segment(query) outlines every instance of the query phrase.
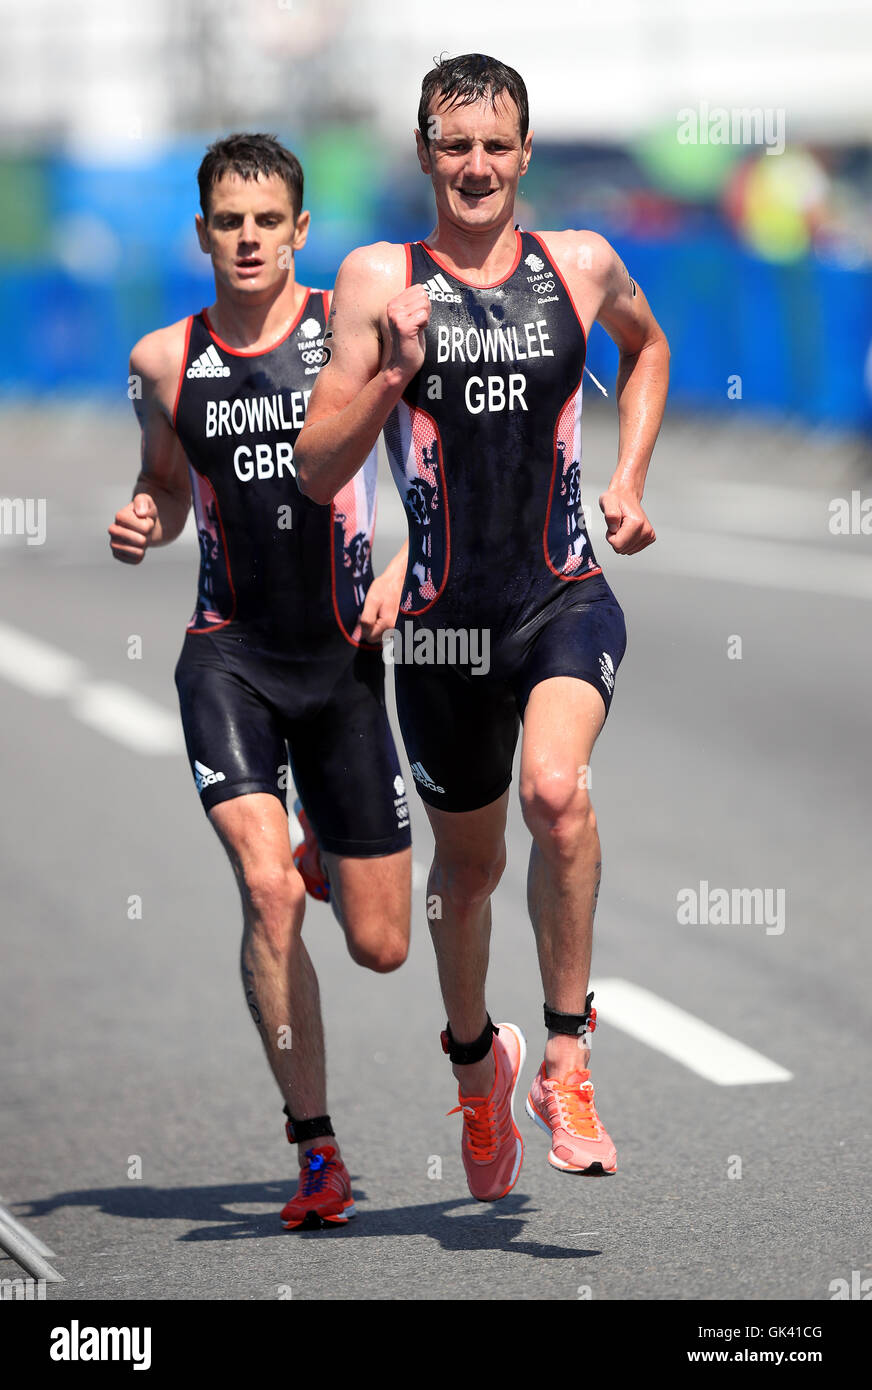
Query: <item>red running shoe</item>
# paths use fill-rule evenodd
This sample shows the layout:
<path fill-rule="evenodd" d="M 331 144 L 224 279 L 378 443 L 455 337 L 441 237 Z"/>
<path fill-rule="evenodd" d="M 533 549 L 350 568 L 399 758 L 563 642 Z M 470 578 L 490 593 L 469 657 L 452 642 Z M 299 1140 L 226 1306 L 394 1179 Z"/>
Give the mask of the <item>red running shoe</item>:
<path fill-rule="evenodd" d="M 307 892 L 318 901 L 330 902 L 330 890 L 329 879 L 321 861 L 320 850 L 314 831 L 299 798 L 294 801 L 293 810 L 305 838 L 292 848 L 292 855 L 295 866 L 303 879 Z"/>
<path fill-rule="evenodd" d="M 513 1102 L 521 1068 L 526 1054 L 526 1044 L 520 1029 L 509 1023 L 501 1023 L 492 1042 L 496 1073 L 493 1086 L 488 1097 L 469 1097 L 458 1091 L 459 1105 L 448 1114 L 461 1112 L 464 1117 L 462 1140 L 462 1157 L 470 1192 L 479 1201 L 495 1201 L 507 1195 L 517 1181 L 523 1157 L 523 1141 L 514 1119 Z"/>
<path fill-rule="evenodd" d="M 527 1114 L 551 1137 L 551 1149 L 548 1156 L 549 1163 L 560 1171 L 579 1173 L 613 1173 L 618 1170 L 615 1147 L 598 1116 L 594 1104 L 594 1089 L 587 1069 L 572 1072 L 565 1082 L 547 1079 L 544 1062 L 533 1082 L 526 1101 Z"/>
<path fill-rule="evenodd" d="M 332 1145 L 308 1150 L 306 1164 L 301 1170 L 298 1190 L 282 1210 L 281 1217 L 286 1229 L 307 1228 L 321 1228 L 326 1224 L 343 1224 L 356 1215 L 349 1173 Z"/>

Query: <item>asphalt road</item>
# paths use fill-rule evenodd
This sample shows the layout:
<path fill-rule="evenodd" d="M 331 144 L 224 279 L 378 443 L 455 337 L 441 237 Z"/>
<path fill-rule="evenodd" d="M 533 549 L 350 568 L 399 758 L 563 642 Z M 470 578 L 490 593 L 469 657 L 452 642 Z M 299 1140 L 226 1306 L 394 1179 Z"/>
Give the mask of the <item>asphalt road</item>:
<path fill-rule="evenodd" d="M 833 1280 L 872 1273 L 868 1215 L 869 747 L 871 538 L 829 533 L 830 500 L 872 490 L 868 457 L 852 442 L 707 421 L 670 421 L 658 446 L 646 501 L 659 542 L 632 560 L 611 556 L 595 501 L 616 451 L 614 419 L 602 408 L 587 421 L 584 497 L 594 507 L 593 544 L 626 611 L 630 642 L 607 727 L 594 754 L 592 791 L 605 855 L 593 961 L 600 1020 L 592 1063 L 599 1110 L 619 1148 L 618 1175 L 593 1180 L 558 1174 L 546 1164 L 547 1140 L 518 1109 L 527 1152 L 516 1190 L 498 1205 L 475 1204 L 464 1186 L 453 1083 L 437 1037 L 443 1024 L 422 891 L 431 842 L 420 804 L 412 796 L 417 884 L 410 961 L 395 975 L 377 978 L 352 965 L 329 910 L 311 902 L 305 934 L 321 980 L 328 1041 L 330 1107 L 353 1178 L 359 1217 L 343 1231 L 286 1234 L 276 1214 L 294 1186 L 280 1103 L 238 983 L 239 908 L 230 870 L 201 810 L 179 747 L 172 670 L 194 599 L 196 547 L 186 538 L 132 570 L 111 562 L 104 531 L 136 474 L 134 417 L 58 407 L 6 413 L 0 496 L 46 498 L 45 544 L 0 537 L 0 743 L 3 783 L 0 1197 L 50 1247 L 66 1282 L 48 1287 L 49 1300 L 376 1299 L 829 1300 Z M 489 998 L 492 1016 L 518 1022 L 529 1040 L 524 1089 L 541 1060 L 541 995 L 524 893 L 528 837 L 513 802 L 508 867 L 496 896 Z M 679 902 L 716 889 L 769 889 L 770 918 L 695 925 L 679 920 Z M 782 1079 L 745 1081 L 729 1040 L 741 1042 Z M 381 554 L 399 541 L 400 514 L 387 481 L 381 520 Z M 695 1033 L 666 1004 L 715 1031 Z M 0 1279 L 19 1273 L 0 1259 Z"/>

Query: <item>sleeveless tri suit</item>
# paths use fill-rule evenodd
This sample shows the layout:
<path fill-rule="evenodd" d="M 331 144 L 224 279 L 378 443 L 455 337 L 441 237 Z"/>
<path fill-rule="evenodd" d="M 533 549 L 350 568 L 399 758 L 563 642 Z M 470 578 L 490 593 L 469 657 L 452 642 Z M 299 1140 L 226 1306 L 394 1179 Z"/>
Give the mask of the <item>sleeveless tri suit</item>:
<path fill-rule="evenodd" d="M 206 310 L 190 318 L 172 423 L 188 457 L 200 553 L 197 601 L 175 673 L 187 748 L 204 809 L 245 793 L 267 792 L 285 802 L 289 770 L 323 850 L 360 857 L 392 853 L 410 843 L 407 799 L 384 704 L 384 665 L 380 649 L 361 643 L 359 617 L 372 576 L 371 553 L 375 513 L 376 465 L 374 452 L 329 508 L 317 505 L 299 493 L 292 455 L 323 352 L 328 296 L 309 290 L 294 324 L 276 345 L 253 354 L 232 348 L 215 335 Z"/>
<path fill-rule="evenodd" d="M 509 784 L 520 723 L 533 686 L 553 676 L 573 676 L 596 686 L 608 710 L 626 639 L 623 614 L 594 557 L 580 505 L 580 432 L 585 333 L 566 284 L 539 236 L 519 230 L 512 269 L 499 283 L 481 288 L 461 280 L 423 242 L 407 246 L 407 284 L 423 283 L 431 300 L 424 363 L 388 419 L 384 433 L 391 467 L 407 513 L 411 549 L 393 649 L 399 718 L 413 774 L 423 800 L 448 811 L 473 810 L 498 798 Z"/>

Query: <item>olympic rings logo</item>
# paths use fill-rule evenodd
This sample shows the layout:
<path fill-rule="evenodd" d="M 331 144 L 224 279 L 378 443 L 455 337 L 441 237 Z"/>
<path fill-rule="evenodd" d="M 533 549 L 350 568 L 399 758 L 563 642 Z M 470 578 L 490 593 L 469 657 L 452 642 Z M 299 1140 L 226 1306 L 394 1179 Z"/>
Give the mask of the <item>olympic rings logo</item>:
<path fill-rule="evenodd" d="M 322 365 L 324 354 L 322 347 L 315 349 L 310 349 L 302 351 L 301 356 L 303 362 L 308 365 Z"/>

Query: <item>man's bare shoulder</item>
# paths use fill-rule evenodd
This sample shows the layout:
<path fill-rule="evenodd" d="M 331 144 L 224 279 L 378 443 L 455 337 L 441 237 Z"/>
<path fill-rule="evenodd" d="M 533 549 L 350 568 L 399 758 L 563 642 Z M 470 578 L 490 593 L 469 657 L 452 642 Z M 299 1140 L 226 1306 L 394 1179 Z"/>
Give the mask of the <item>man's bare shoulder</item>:
<path fill-rule="evenodd" d="M 342 263 L 337 280 L 337 290 L 354 290 L 365 293 L 371 288 L 372 292 L 380 294 L 386 290 L 394 294 L 404 287 L 407 263 L 405 245 L 382 241 L 357 248 L 348 254 Z"/>
<path fill-rule="evenodd" d="M 186 318 L 144 335 L 134 346 L 130 355 L 130 375 L 139 379 L 140 399 L 156 401 L 168 419 L 172 417 L 179 378 L 183 366 L 189 318 Z M 140 413 L 135 396 L 134 403 Z"/>
<path fill-rule="evenodd" d="M 609 242 L 598 233 L 585 229 L 569 229 L 560 231 L 541 231 L 537 233 L 554 259 L 562 273 L 581 271 L 592 272 L 596 278 L 608 278 L 616 261 L 616 252 Z"/>
<path fill-rule="evenodd" d="M 140 375 L 152 385 L 157 385 L 167 378 L 177 378 L 183 363 L 187 330 L 189 319 L 185 318 L 165 327 L 153 331 L 143 336 L 134 346 L 130 355 L 131 371 Z"/>

